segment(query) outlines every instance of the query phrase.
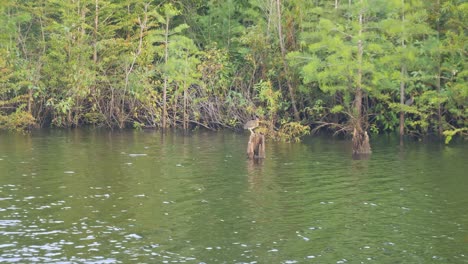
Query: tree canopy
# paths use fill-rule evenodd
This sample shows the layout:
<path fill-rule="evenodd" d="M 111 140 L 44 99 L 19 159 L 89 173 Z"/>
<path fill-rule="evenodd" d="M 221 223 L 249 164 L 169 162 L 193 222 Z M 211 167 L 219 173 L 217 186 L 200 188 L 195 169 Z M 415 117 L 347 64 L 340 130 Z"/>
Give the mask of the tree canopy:
<path fill-rule="evenodd" d="M 86 125 L 113 127 L 172 127 L 241 128 L 244 122 L 256 116 L 261 117 L 264 131 L 269 137 L 295 139 L 313 129 L 347 133 L 382 133 L 394 131 L 419 136 L 444 134 L 449 141 L 456 134 L 467 135 L 468 72 L 466 68 L 468 11 L 468 3 L 462 0 L 313 0 L 266 0 L 178 1 L 40 0 L 32 1 L 2 0 L 0 6 L 0 127 L 13 130 L 31 127 L 74 127 Z"/>

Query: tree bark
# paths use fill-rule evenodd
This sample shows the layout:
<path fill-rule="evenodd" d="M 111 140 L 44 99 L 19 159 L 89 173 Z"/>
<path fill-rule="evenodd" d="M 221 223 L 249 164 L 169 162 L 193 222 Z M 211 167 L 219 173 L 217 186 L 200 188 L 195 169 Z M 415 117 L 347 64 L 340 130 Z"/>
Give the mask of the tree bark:
<path fill-rule="evenodd" d="M 96 66 L 97 63 L 97 36 L 99 21 L 99 7 L 98 0 L 95 0 L 95 10 L 94 29 L 94 40 L 93 61 Z"/>
<path fill-rule="evenodd" d="M 247 154 L 249 158 L 249 159 L 260 158 L 264 158 L 266 157 L 265 152 L 265 139 L 264 135 L 257 133 L 252 133 L 249 138 L 249 140 L 247 150 Z"/>
<path fill-rule="evenodd" d="M 443 135 L 442 116 L 442 107 L 439 100 L 438 105 L 438 135 L 439 137 Z M 439 62 L 438 73 L 437 78 L 437 82 L 436 82 L 438 98 L 440 98 L 441 86 L 441 81 L 440 60 Z"/>
<path fill-rule="evenodd" d="M 162 126 L 164 130 L 167 126 L 166 122 L 167 116 L 167 86 L 168 80 L 167 73 L 164 73 L 163 97 L 163 109 Z M 164 62 L 166 67 L 167 67 L 168 61 L 168 47 L 169 41 L 168 43 L 169 31 L 169 20 L 170 20 L 169 16 L 166 16 L 165 38 L 165 43 Z"/>
<path fill-rule="evenodd" d="M 402 107 L 405 103 L 405 83 L 404 79 L 406 75 L 406 67 L 404 66 L 402 66 L 401 71 L 401 77 L 402 79 L 400 83 L 400 103 Z M 399 132 L 401 138 L 404 134 L 404 128 L 405 118 L 403 109 L 401 109 L 400 112 L 400 123 Z"/>
<path fill-rule="evenodd" d="M 28 103 L 27 107 L 29 115 L 30 114 L 32 114 L 32 110 L 33 94 L 33 90 L 30 88 L 29 87 L 28 94 Z"/>
<path fill-rule="evenodd" d="M 188 102 L 187 95 L 187 89 L 184 89 L 183 94 L 183 129 L 186 130 L 188 129 L 188 123 L 187 106 L 187 100 Z"/>
<path fill-rule="evenodd" d="M 438 48 L 438 59 L 437 78 L 436 83 L 438 98 L 440 98 L 441 84 L 441 58 L 440 51 Z M 438 136 L 440 136 L 443 134 L 442 119 L 442 114 L 441 105 L 439 101 L 438 103 Z M 437 20 L 437 39 L 440 40 L 439 33 L 440 35 L 440 20 Z M 437 0 L 437 4 L 439 11 L 440 9 L 440 0 Z"/>
<path fill-rule="evenodd" d="M 403 61 L 401 68 L 400 95 L 400 103 L 402 107 L 405 103 L 405 87 L 406 67 Z M 401 109 L 400 112 L 400 125 L 399 129 L 400 137 L 403 137 L 404 133 L 404 128 L 405 118 L 403 109 Z M 402 25 L 404 26 L 405 19 L 405 15 L 404 10 L 405 0 L 402 0 L 402 9 L 403 7 L 402 16 Z M 405 43 L 403 38 L 402 43 L 403 50 L 405 47 Z"/>
<path fill-rule="evenodd" d="M 278 32 L 279 42 L 284 70 L 286 80 L 290 97 L 294 115 L 295 121 L 299 121 L 300 120 L 299 113 L 296 106 L 296 102 L 293 88 L 290 80 L 290 76 L 288 67 L 286 59 L 286 50 L 284 42 L 283 34 L 282 33 L 281 2 L 282 1 L 278 0 L 276 2 L 277 6 L 278 24 Z"/>
<path fill-rule="evenodd" d="M 357 85 L 355 93 L 354 108 L 355 122 L 354 120 L 353 143 L 353 154 L 367 154 L 371 153 L 371 151 L 368 134 L 363 128 L 364 119 L 362 116 L 362 101 L 363 97 L 362 84 L 362 76 L 363 45 L 362 37 L 363 19 L 363 12 L 361 9 L 359 16 L 359 26 L 360 26 L 358 38 L 358 51 L 357 58 L 358 64 L 357 81 Z"/>

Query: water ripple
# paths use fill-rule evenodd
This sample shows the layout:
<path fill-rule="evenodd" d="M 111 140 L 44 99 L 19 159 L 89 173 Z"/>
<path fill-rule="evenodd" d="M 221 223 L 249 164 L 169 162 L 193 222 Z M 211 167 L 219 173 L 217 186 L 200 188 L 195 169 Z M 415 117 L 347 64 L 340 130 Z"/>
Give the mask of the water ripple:
<path fill-rule="evenodd" d="M 389 144 L 375 144 L 375 152 L 369 160 L 351 160 L 346 141 L 314 139 L 301 144 L 267 143 L 267 159 L 259 163 L 251 162 L 245 158 L 245 145 L 248 135 L 221 133 L 201 133 L 182 137 L 171 134 L 120 132 L 110 135 L 99 132 L 73 136 L 78 131 L 56 137 L 32 137 L 28 146 L 24 141 L 0 140 L 0 151 L 15 149 L 6 162 L 0 162 L 0 237 L 0 262 L 33 263 L 305 263 L 313 262 L 322 263 L 444 263 L 468 261 L 465 244 L 468 240 L 468 212 L 462 210 L 468 201 L 465 160 L 455 158 L 463 156 L 464 150 L 451 148 L 449 154 L 439 148 L 422 150 L 415 145 L 402 152 Z"/>

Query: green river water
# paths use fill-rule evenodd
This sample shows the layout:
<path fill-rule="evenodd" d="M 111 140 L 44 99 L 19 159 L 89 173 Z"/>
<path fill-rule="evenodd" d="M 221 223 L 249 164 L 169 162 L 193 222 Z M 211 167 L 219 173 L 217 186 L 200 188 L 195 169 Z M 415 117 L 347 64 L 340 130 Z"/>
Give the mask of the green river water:
<path fill-rule="evenodd" d="M 185 135 L 179 132 L 162 133 L 155 131 L 108 131 L 78 129 L 74 130 L 40 130 L 25 134 L 0 133 L 0 263 L 346 263 L 468 263 L 468 144 L 460 141 L 448 146 L 438 142 L 419 142 L 407 141 L 402 148 L 395 137 L 380 136 L 371 138 L 373 153 L 368 160 L 352 160 L 350 141 L 316 136 L 305 138 L 302 143 L 287 143 L 267 142 L 266 159 L 259 163 L 248 161 L 245 153 L 249 132 L 210 132 L 200 131 Z"/>

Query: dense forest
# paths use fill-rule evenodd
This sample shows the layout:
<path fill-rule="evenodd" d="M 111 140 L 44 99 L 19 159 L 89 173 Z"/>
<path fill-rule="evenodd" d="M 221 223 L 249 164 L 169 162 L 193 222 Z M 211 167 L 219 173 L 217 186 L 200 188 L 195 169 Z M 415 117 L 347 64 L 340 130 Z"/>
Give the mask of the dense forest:
<path fill-rule="evenodd" d="M 370 150 L 364 145 L 370 134 L 393 132 L 420 137 L 428 135 L 445 135 L 448 141 L 456 134 L 465 137 L 468 133 L 467 110 L 468 94 L 466 61 L 467 49 L 468 4 L 463 0 L 188 0 L 181 1 L 168 0 L 0 0 L 0 127 L 4 129 L 21 130 L 33 127 L 74 127 L 88 125 L 116 128 L 132 127 L 136 128 L 205 127 L 210 129 L 241 128 L 244 121 L 260 116 L 263 132 L 271 137 L 291 140 L 313 131 L 326 130 L 353 136 L 356 152 L 364 153 Z"/>

